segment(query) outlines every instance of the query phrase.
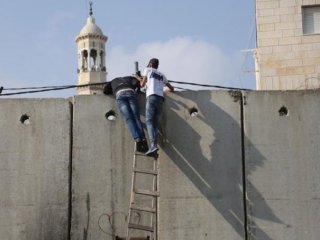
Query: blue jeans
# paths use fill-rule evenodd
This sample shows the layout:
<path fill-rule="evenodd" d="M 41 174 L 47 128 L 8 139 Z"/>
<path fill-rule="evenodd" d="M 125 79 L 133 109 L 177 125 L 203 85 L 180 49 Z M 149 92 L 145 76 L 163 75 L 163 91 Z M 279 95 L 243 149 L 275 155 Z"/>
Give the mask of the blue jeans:
<path fill-rule="evenodd" d="M 140 114 L 139 105 L 136 93 L 132 91 L 125 91 L 116 96 L 116 99 L 118 107 L 121 113 L 125 119 L 127 123 L 129 129 L 133 138 L 137 141 L 144 139 L 145 139 L 145 136 L 142 123 L 140 119 Z"/>
<path fill-rule="evenodd" d="M 161 97 L 157 95 L 151 95 L 147 97 L 146 110 L 146 124 L 149 137 L 149 138 L 151 145 L 157 145 L 158 120 L 162 111 L 162 107 L 164 99 Z"/>

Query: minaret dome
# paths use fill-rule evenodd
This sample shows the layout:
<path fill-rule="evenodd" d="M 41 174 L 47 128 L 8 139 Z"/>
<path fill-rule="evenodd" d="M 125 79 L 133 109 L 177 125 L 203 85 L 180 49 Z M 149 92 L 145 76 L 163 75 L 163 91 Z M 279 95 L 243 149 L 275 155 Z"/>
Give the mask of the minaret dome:
<path fill-rule="evenodd" d="M 95 20 L 93 16 L 92 6 L 92 2 L 90 2 L 90 12 L 85 26 L 81 29 L 80 34 L 76 37 L 76 41 L 78 50 L 78 85 L 82 85 L 77 88 L 79 95 L 102 94 L 103 92 L 103 83 L 106 82 L 107 69 L 105 63 L 106 63 L 105 58 L 105 45 L 107 41 L 108 37 L 104 35 L 101 29 L 96 25 Z"/>

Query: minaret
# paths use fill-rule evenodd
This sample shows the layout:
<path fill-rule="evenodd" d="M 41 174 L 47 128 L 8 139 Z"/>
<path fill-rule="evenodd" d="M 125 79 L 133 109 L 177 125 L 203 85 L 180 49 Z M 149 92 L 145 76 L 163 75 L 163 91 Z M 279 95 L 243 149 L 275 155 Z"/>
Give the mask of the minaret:
<path fill-rule="evenodd" d="M 93 18 L 92 3 L 90 1 L 90 10 L 86 25 L 81 29 L 80 34 L 76 38 L 77 47 L 78 51 L 78 85 L 81 85 L 97 83 L 102 83 L 106 82 L 106 76 L 107 74 L 105 62 L 105 44 L 108 38 L 103 33 L 101 29 L 95 24 L 95 19 Z M 103 94 L 103 85 L 99 85 L 93 85 L 82 87 L 77 87 L 78 95 Z"/>

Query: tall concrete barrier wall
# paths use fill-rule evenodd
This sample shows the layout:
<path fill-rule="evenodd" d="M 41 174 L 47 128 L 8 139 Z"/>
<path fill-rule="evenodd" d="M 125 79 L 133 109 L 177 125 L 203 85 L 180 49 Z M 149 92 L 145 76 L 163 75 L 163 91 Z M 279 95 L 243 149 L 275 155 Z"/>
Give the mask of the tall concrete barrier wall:
<path fill-rule="evenodd" d="M 247 205 L 248 223 L 248 239 L 270 240 L 275 239 L 318 239 L 320 234 L 319 226 L 320 218 L 320 152 L 319 148 L 320 136 L 320 91 L 289 91 L 285 92 L 277 91 L 271 92 L 245 92 L 244 118 L 245 142 L 245 150 L 246 188 L 248 199 Z"/>
<path fill-rule="evenodd" d="M 244 205 L 242 179 L 241 116 L 241 98 L 233 92 L 223 91 L 203 91 L 195 92 L 168 94 L 166 101 L 162 123 L 163 131 L 163 142 L 160 154 L 161 167 L 160 182 L 160 218 L 159 235 L 160 239 L 230 239 L 244 239 Z M 197 116 L 192 116 L 194 111 L 198 112 Z"/>
<path fill-rule="evenodd" d="M 70 121 L 71 117 L 69 101 L 61 99 L 13 99 L 9 100 L 1 99 L 0 104 L 0 226 L 0 239 L 7 240 L 55 240 L 68 238 L 69 198 L 69 179 L 70 141 Z"/>
<path fill-rule="evenodd" d="M 216 236 L 231 239 L 244 239 L 244 213 L 242 185 L 242 164 L 241 149 L 240 98 L 226 91 L 202 91 L 200 95 L 196 92 L 168 94 L 165 100 L 160 132 L 160 175 L 159 239 L 212 239 Z M 126 125 L 119 113 L 113 99 L 105 96 L 74 97 L 73 126 L 72 199 L 72 239 L 113 239 L 113 236 L 126 237 L 126 217 L 128 213 L 134 144 Z M 111 110 L 115 111 L 117 117 L 115 121 L 107 121 L 104 114 Z M 190 113 L 192 109 L 198 111 L 198 116 L 192 117 Z M 142 116 L 144 114 L 144 99 L 141 99 Z"/>
<path fill-rule="evenodd" d="M 319 221 L 320 188 L 319 165 L 320 153 L 319 148 L 319 91 L 265 92 L 204 91 L 193 92 L 167 93 L 161 118 L 159 159 L 160 163 L 159 239 L 257 239 L 261 240 L 282 239 L 318 239 L 320 231 L 317 225 Z M 125 122 L 119 112 L 112 96 L 76 96 L 69 100 L 65 99 L 0 99 L 0 193 L 0 239 L 23 240 L 83 240 L 96 239 L 113 240 L 117 236 L 122 238 L 126 236 L 127 217 L 129 206 L 134 143 Z M 140 95 L 141 115 L 144 123 L 145 95 Z M 107 120 L 105 114 L 111 110 L 115 113 L 115 121 Z"/>
<path fill-rule="evenodd" d="M 105 96 L 79 96 L 74 98 L 73 103 L 73 148 L 72 171 L 72 218 L 71 239 L 76 240 L 81 239 L 85 240 L 94 239 L 114 239 L 115 235 L 124 237 L 126 233 L 126 217 L 128 213 L 131 181 L 131 172 L 134 149 L 134 143 L 130 136 L 126 125 L 119 113 L 113 97 Z M 116 118 L 113 122 L 106 119 L 105 114 L 110 111 L 114 111 Z"/>

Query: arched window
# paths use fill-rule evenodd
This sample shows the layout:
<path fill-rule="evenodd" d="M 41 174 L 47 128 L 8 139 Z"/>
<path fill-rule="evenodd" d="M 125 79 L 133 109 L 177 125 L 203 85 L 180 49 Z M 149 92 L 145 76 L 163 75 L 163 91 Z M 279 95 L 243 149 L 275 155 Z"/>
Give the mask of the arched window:
<path fill-rule="evenodd" d="M 83 71 L 87 71 L 88 67 L 88 52 L 87 50 L 83 50 L 81 53 L 82 59 L 82 63 L 81 70 Z"/>
<path fill-rule="evenodd" d="M 104 67 L 104 51 L 101 50 L 99 56 L 100 54 L 100 68 L 103 69 Z"/>
<path fill-rule="evenodd" d="M 90 54 L 90 64 L 91 70 L 97 70 L 97 66 L 98 67 L 96 63 L 97 57 L 97 50 L 93 49 L 91 49 Z"/>

